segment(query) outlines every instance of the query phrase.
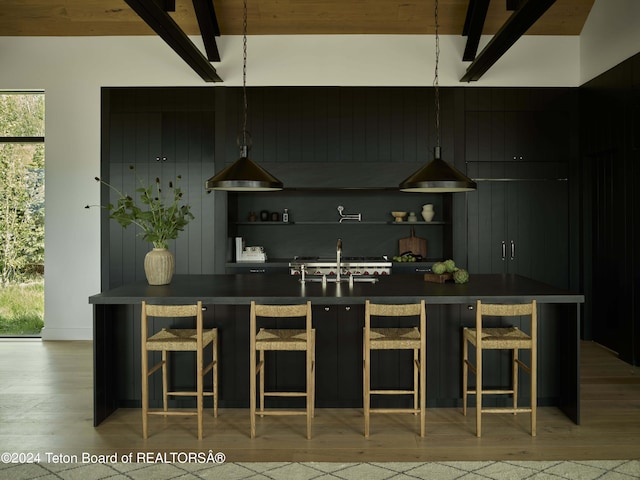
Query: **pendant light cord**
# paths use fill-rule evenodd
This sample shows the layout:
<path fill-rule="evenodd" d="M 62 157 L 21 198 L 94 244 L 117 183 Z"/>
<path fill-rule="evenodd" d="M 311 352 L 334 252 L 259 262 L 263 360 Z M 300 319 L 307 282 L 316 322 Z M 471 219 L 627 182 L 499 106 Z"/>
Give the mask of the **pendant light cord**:
<path fill-rule="evenodd" d="M 435 0 L 434 14 L 435 20 L 435 58 L 434 81 L 433 80 L 435 102 L 436 124 L 436 146 L 440 148 L 440 109 L 439 86 L 439 70 L 438 72 L 439 64 L 440 49 L 439 34 L 439 23 L 438 0 Z"/>
<path fill-rule="evenodd" d="M 243 110 L 244 114 L 242 136 L 242 143 L 241 150 L 245 153 L 241 153 L 241 156 L 248 156 L 247 127 L 247 116 L 248 106 L 246 90 L 246 81 L 247 59 L 247 0 L 244 0 L 243 5 L 243 71 L 242 75 L 243 89 Z"/>

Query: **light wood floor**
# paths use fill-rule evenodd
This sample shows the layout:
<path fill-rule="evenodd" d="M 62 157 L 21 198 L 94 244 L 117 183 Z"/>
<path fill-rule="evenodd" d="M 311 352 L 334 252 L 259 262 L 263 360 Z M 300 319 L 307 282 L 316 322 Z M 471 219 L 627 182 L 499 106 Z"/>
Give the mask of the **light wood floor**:
<path fill-rule="evenodd" d="M 314 421 L 313 440 L 306 440 L 304 434 L 304 417 L 270 417 L 259 419 L 256 440 L 249 439 L 248 409 L 222 409 L 217 420 L 210 417 L 205 421 L 205 438 L 199 442 L 195 437 L 195 418 L 151 418 L 149 440 L 141 439 L 141 422 L 139 409 L 120 409 L 96 429 L 92 424 L 92 346 L 90 342 L 1 341 L 0 346 L 0 452 L 50 452 L 59 454 L 153 452 L 215 451 L 225 453 L 228 462 L 265 461 L 323 461 L 340 462 L 391 461 L 536 460 L 579 460 L 640 459 L 640 369 L 622 362 L 606 349 L 587 341 L 582 344 L 582 425 L 575 425 L 554 407 L 539 408 L 538 437 L 532 438 L 528 432 L 528 415 L 490 415 L 483 420 L 483 438 L 475 438 L 473 412 L 465 419 L 459 409 L 429 409 L 427 415 L 427 436 L 419 438 L 417 419 L 412 415 L 373 416 L 370 439 L 362 437 L 363 417 L 359 409 L 318 409 Z"/>

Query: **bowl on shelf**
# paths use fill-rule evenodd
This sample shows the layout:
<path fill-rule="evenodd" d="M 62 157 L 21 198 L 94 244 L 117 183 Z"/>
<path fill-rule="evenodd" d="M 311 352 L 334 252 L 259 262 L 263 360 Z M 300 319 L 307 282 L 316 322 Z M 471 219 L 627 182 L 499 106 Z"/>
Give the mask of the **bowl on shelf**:
<path fill-rule="evenodd" d="M 404 218 L 407 214 L 407 212 L 393 211 L 392 210 L 391 215 L 395 218 L 395 222 L 402 222 Z"/>

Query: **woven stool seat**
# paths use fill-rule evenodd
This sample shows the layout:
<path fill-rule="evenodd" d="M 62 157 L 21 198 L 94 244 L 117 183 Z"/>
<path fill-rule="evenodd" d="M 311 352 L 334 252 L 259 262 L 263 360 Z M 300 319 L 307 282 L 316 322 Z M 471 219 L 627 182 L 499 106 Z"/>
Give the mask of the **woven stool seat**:
<path fill-rule="evenodd" d="M 307 334 L 306 330 L 296 329 L 267 329 L 261 328 L 256 335 L 256 350 L 306 350 L 307 346 Z"/>
<path fill-rule="evenodd" d="M 481 332 L 481 340 L 484 349 L 524 348 L 530 348 L 531 342 L 531 337 L 516 327 L 509 327 L 505 328 L 483 328 Z M 472 328 L 468 328 L 464 330 L 464 337 L 475 346 L 476 344 L 476 329 Z"/>
<path fill-rule="evenodd" d="M 421 335 L 417 327 L 411 328 L 370 328 L 370 342 L 373 349 L 407 349 L 420 348 Z"/>
<path fill-rule="evenodd" d="M 175 351 L 195 351 L 197 348 L 197 329 L 168 329 L 164 328 L 152 336 L 147 341 L 147 350 L 154 351 L 168 350 Z M 203 331 L 203 345 L 206 346 L 217 338 L 217 329 Z"/>

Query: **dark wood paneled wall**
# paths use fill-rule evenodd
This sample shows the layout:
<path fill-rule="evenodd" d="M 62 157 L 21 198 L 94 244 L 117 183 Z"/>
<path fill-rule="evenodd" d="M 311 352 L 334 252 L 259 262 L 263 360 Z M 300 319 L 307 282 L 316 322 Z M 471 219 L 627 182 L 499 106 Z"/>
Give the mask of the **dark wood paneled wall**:
<path fill-rule="evenodd" d="M 561 287 L 567 287 L 578 279 L 578 255 L 571 252 L 570 245 L 572 226 L 578 217 L 571 212 L 571 165 L 579 159 L 577 147 L 577 124 L 573 121 L 577 107 L 577 91 L 569 88 L 473 88 L 465 90 L 464 141 L 468 175 L 477 180 L 478 189 L 462 197 L 466 202 L 466 227 L 467 243 L 464 251 L 471 272 L 486 273 L 517 273 Z"/>
<path fill-rule="evenodd" d="M 170 242 L 169 248 L 176 255 L 176 273 L 214 273 L 214 198 L 204 192 L 204 181 L 214 172 L 215 102 L 213 89 L 155 88 L 104 88 L 102 94 L 102 163 L 100 175 L 120 191 L 138 197 L 135 191 L 141 181 L 146 185 L 152 184 L 157 177 L 166 189 L 170 180 L 181 187 L 195 217 L 176 240 Z M 105 208 L 102 223 L 102 287 L 106 289 L 144 278 L 143 260 L 151 245 L 141 239 L 134 225 L 124 229 L 109 219 Z M 115 203 L 118 195 L 104 186 L 102 193 L 101 204 Z"/>
<path fill-rule="evenodd" d="M 593 339 L 618 352 L 622 359 L 636 365 L 640 362 L 640 226 L 640 59 L 638 54 L 589 82 L 580 88 L 580 133 L 583 170 L 585 242 L 585 291 L 588 301 L 586 306 L 593 318 Z"/>

